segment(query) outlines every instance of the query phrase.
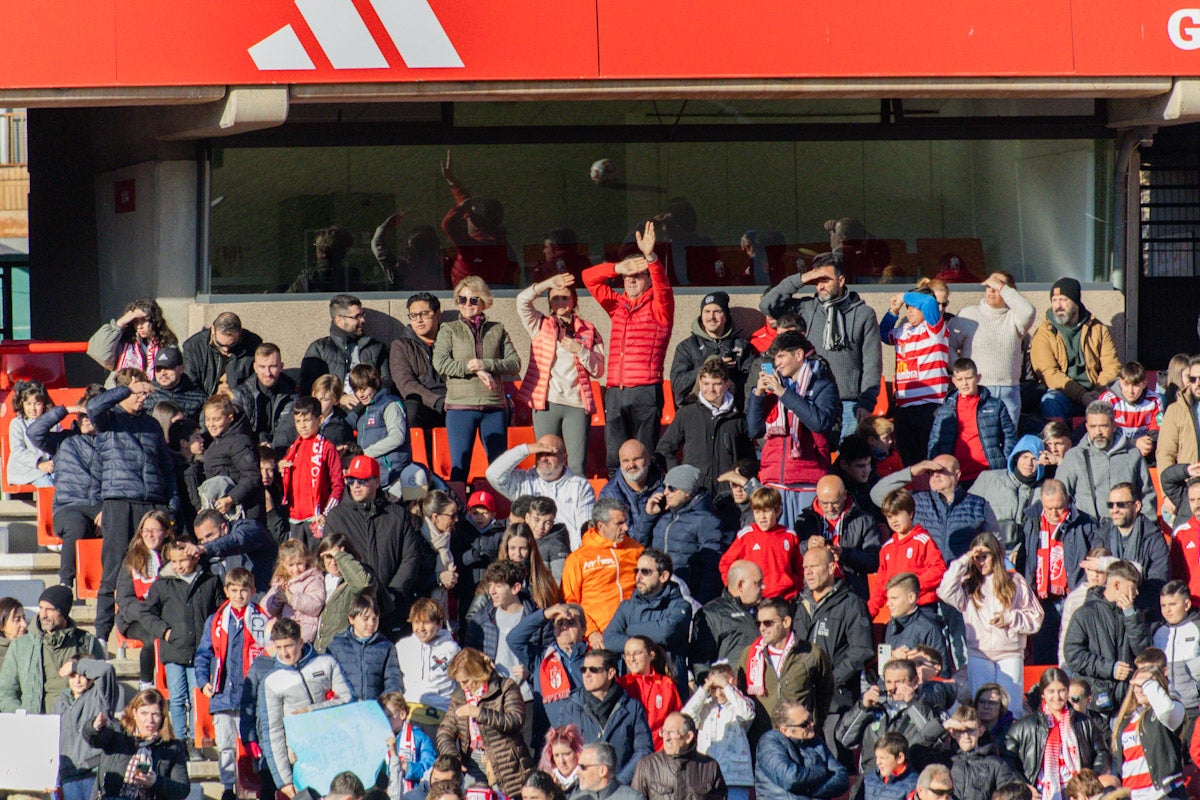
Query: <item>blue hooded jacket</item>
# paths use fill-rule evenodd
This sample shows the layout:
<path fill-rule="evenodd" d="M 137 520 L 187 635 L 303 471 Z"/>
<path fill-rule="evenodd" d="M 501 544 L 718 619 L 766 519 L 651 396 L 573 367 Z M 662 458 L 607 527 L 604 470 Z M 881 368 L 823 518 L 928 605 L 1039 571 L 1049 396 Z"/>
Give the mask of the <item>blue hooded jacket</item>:
<path fill-rule="evenodd" d="M 1033 503 L 1040 499 L 1039 489 L 1045 477 L 1045 467 L 1037 462 L 1033 479 L 1022 479 L 1017 476 L 1017 461 L 1022 453 L 1030 453 L 1037 459 L 1042 453 L 1043 445 L 1039 436 L 1029 434 L 1018 440 L 1007 460 L 1007 468 L 990 470 L 981 473 L 970 490 L 970 494 L 984 498 L 990 506 L 1000 526 L 1000 539 L 1010 553 L 1021 540 L 1021 529 L 1025 510 Z"/>

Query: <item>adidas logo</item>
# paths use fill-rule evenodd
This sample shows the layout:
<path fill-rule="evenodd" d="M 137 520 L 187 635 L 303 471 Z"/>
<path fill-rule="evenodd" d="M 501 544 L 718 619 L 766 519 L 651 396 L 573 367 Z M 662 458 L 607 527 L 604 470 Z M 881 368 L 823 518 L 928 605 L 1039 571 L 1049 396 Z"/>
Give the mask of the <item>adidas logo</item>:
<path fill-rule="evenodd" d="M 298 10 L 334 69 L 387 69 L 391 67 L 352 0 L 295 0 Z M 427 0 L 370 0 L 370 4 L 408 68 L 462 68 L 464 64 Z M 247 49 L 258 70 L 268 71 L 289 70 L 313 70 L 317 67 L 290 23 Z"/>

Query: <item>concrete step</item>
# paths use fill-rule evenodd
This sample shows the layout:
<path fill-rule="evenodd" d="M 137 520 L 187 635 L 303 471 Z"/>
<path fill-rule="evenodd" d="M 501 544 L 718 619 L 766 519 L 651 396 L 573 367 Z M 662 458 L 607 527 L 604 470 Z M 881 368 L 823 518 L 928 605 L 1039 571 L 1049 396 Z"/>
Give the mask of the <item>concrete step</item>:
<path fill-rule="evenodd" d="M 25 552 L 21 553 L 8 552 L 0 554 L 0 579 L 11 579 L 40 578 L 46 581 L 47 585 L 57 585 L 57 578 L 61 559 L 59 553 L 49 552 Z"/>

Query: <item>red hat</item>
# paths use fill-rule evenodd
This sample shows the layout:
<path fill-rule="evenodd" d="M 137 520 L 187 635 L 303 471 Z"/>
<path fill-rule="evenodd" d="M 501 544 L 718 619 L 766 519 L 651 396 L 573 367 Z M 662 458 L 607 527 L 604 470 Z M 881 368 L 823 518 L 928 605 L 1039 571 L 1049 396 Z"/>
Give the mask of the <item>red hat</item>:
<path fill-rule="evenodd" d="M 497 509 L 496 502 L 491 493 L 483 490 L 477 490 L 470 495 L 467 504 L 468 509 L 482 506 L 486 508 L 495 515 Z"/>
<path fill-rule="evenodd" d="M 352 459 L 349 469 L 345 472 L 345 477 L 358 479 L 379 478 L 380 474 L 379 466 L 376 460 L 370 457 L 363 455 L 358 455 Z"/>

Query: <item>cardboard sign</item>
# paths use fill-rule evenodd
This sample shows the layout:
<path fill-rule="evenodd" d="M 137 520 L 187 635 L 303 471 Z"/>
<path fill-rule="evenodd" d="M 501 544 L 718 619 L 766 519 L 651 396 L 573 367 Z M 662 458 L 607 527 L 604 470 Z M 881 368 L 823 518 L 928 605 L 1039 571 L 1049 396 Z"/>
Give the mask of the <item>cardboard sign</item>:
<path fill-rule="evenodd" d="M 0 790 L 9 790 L 41 793 L 52 792 L 58 785 L 60 739 L 60 717 L 56 715 L 30 715 L 23 712 L 0 714 L 0 737 L 5 743 L 0 749 Z"/>
<path fill-rule="evenodd" d="M 331 780 L 342 771 L 352 771 L 367 786 L 373 785 L 379 771 L 387 762 L 387 740 L 394 735 L 386 716 L 376 701 L 363 701 L 283 717 L 287 743 L 297 759 L 292 768 L 293 784 L 297 791 L 310 787 L 322 795 L 328 794 Z"/>

